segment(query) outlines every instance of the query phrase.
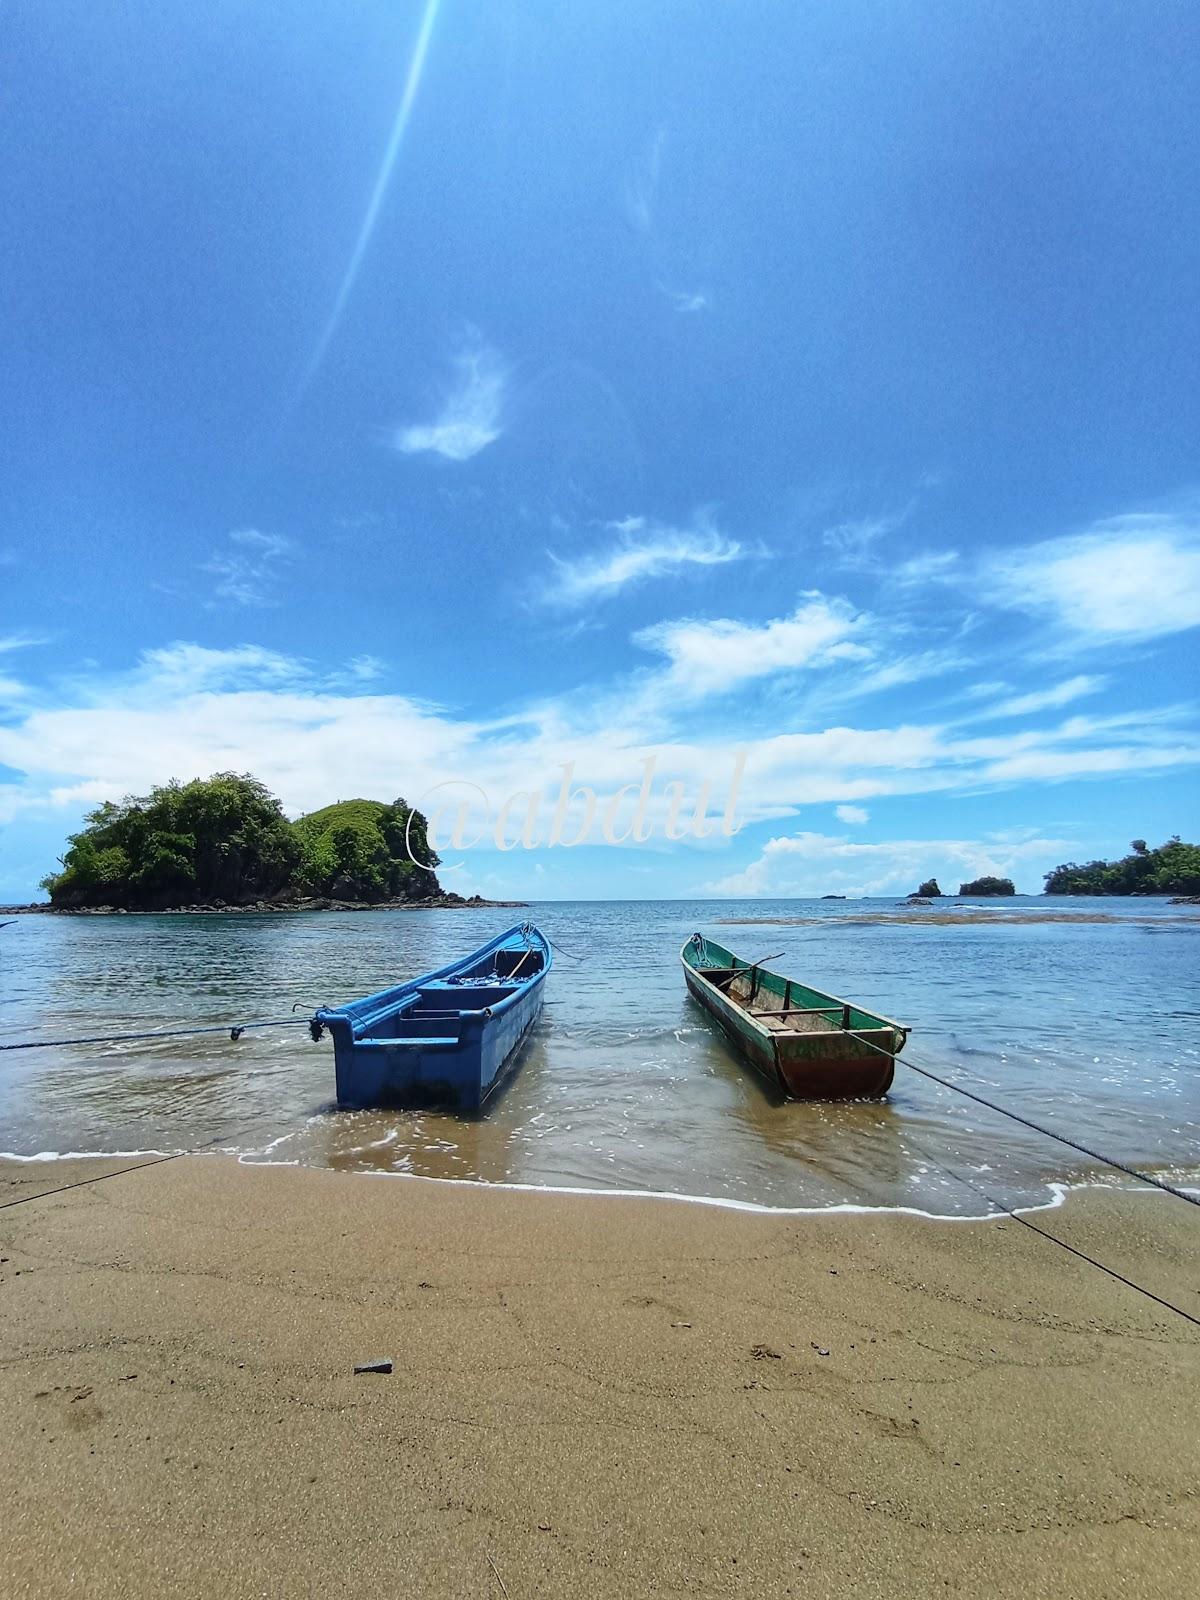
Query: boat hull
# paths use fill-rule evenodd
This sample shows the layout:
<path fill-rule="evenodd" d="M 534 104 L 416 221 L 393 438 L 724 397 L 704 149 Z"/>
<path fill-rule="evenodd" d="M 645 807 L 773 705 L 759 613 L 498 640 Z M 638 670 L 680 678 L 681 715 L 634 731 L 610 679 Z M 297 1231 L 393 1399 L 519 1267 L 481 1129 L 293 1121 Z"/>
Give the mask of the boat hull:
<path fill-rule="evenodd" d="M 334 1040 L 337 1103 L 340 1109 L 398 1106 L 445 1106 L 467 1114 L 478 1113 L 518 1067 L 522 1049 L 543 1008 L 545 979 L 552 961 L 550 945 L 535 928 L 514 929 L 455 964 L 336 1010 L 322 1009 L 313 1021 L 317 1032 L 328 1029 Z M 504 968 L 518 968 L 533 955 L 541 965 L 528 978 L 504 973 Z"/>
<path fill-rule="evenodd" d="M 886 1094 L 894 1078 L 895 1057 L 907 1038 L 906 1028 L 840 1000 L 747 964 L 708 940 L 696 946 L 693 939 L 681 951 L 686 986 L 740 1056 L 786 1097 L 800 1099 L 839 1099 L 880 1098 Z M 788 1004 L 826 1006 L 831 1021 L 801 1033 L 771 1026 L 771 1001 L 782 1018 Z M 752 1015 L 753 1003 L 740 1003 L 727 990 L 735 987 L 743 1001 L 762 1000 L 766 1018 Z M 713 981 L 712 972 L 733 973 L 732 982 Z"/>

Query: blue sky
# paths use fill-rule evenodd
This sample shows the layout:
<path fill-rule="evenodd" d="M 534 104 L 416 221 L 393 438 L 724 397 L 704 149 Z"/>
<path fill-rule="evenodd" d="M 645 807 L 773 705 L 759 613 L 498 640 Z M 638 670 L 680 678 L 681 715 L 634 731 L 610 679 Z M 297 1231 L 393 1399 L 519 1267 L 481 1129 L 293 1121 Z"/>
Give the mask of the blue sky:
<path fill-rule="evenodd" d="M 352 793 L 456 803 L 476 784 L 495 813 L 512 794 L 542 794 L 532 849 L 443 845 L 452 887 L 526 897 L 901 892 L 924 876 L 1003 871 L 1031 890 L 1057 861 L 1123 851 L 1132 836 L 1196 835 L 1196 628 L 1200 625 L 1199 18 L 1194 5 L 737 4 L 653 4 L 634 14 L 571 0 L 309 3 L 298 18 L 252 0 L 99 8 L 66 0 L 53 10 L 4 9 L 0 135 L 0 899 L 29 896 L 90 804 L 225 767 L 258 773 L 293 813 Z M 641 779 L 651 752 L 657 765 L 641 843 L 545 844 L 564 766 L 602 798 Z M 665 839 L 667 781 L 721 806 L 741 751 L 736 837 Z M 508 807 L 516 838 L 533 802 Z"/>

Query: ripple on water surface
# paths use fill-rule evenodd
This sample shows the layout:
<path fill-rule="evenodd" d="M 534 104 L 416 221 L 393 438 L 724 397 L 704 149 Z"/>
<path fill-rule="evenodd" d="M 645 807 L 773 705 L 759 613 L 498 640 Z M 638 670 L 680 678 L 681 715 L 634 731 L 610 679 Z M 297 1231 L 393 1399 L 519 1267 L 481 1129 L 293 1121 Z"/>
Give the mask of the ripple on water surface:
<path fill-rule="evenodd" d="M 428 1111 L 339 1113 L 332 1105 L 332 1051 L 299 1028 L 245 1035 L 236 1045 L 223 1036 L 0 1054 L 0 1147 L 15 1152 L 192 1148 L 213 1141 L 257 1159 L 490 1182 L 673 1192 L 778 1206 L 883 1205 L 975 1216 L 999 1203 L 1043 1202 L 1052 1183 L 1093 1177 L 1094 1163 L 902 1069 L 885 1103 L 784 1104 L 731 1054 L 683 988 L 677 950 L 697 927 L 752 959 L 782 950 L 773 966 L 912 1024 L 911 1056 L 1085 1142 L 1186 1182 L 1200 1172 L 1200 1053 L 1195 1042 L 1200 916 L 1146 901 L 1033 902 L 1016 901 L 1003 914 L 922 921 L 879 902 L 553 903 L 529 912 L 574 957 L 559 956 L 547 985 L 546 1007 L 513 1081 L 476 1121 Z M 8 1041 L 281 1016 L 354 997 L 440 964 L 509 925 L 515 913 L 486 909 L 450 912 L 21 919 L 0 948 L 0 1031 Z"/>

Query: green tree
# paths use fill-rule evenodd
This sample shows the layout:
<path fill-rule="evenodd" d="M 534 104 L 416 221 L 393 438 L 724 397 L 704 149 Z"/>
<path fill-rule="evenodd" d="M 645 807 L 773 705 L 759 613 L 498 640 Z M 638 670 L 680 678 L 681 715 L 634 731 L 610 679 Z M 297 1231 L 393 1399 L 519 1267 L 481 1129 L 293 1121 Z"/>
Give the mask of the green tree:
<path fill-rule="evenodd" d="M 86 816 L 84 829 L 70 838 L 60 871 L 43 880 L 54 904 L 64 906 L 111 905 L 152 909 L 217 901 L 236 903 L 275 894 L 289 883 L 300 856 L 299 845 L 277 799 L 259 781 L 248 775 L 223 773 L 184 784 L 174 781 L 154 789 L 146 796 L 104 803 Z"/>
<path fill-rule="evenodd" d="M 1131 854 L 1114 862 L 1095 860 L 1084 864 L 1064 863 L 1046 874 L 1044 893 L 1052 895 L 1113 895 L 1200 894 L 1200 847 L 1183 842 L 1177 835 L 1155 849 L 1149 849 L 1144 840 L 1132 840 Z"/>
<path fill-rule="evenodd" d="M 1013 896 L 1016 892 L 1012 879 L 990 876 L 983 876 L 975 880 L 960 884 L 959 895 L 979 897 L 998 896 Z"/>
<path fill-rule="evenodd" d="M 290 823 L 273 793 L 252 776 L 221 772 L 207 779 L 167 783 L 144 796 L 103 803 L 88 814 L 84 828 L 70 839 L 59 870 L 42 881 L 56 907 L 110 906 L 148 910 L 217 903 L 243 904 L 280 896 L 329 895 L 364 901 L 423 898 L 438 894 L 437 857 L 429 850 L 426 819 L 399 799 L 390 805 L 365 799 L 338 803 Z"/>

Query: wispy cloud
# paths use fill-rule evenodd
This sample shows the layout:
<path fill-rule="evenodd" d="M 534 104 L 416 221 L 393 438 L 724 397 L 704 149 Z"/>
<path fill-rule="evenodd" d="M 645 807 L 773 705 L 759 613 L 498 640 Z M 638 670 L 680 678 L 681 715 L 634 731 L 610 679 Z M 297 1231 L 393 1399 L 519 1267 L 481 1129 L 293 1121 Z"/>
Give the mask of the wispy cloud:
<path fill-rule="evenodd" d="M 960 556 L 958 552 L 949 550 L 924 552 L 908 558 L 889 569 L 889 578 L 907 587 L 922 587 L 931 583 L 951 581 L 960 569 Z"/>
<path fill-rule="evenodd" d="M 716 529 L 704 523 L 692 528 L 676 528 L 634 517 L 607 525 L 619 538 L 610 550 L 566 557 L 550 553 L 555 575 L 544 595 L 550 603 L 572 607 L 612 597 L 628 587 L 649 579 L 679 574 L 689 567 L 710 567 L 736 561 L 746 553 L 739 542 L 723 537 Z"/>
<path fill-rule="evenodd" d="M 1200 625 L 1200 523 L 1195 518 L 1137 513 L 1101 521 L 1084 533 L 993 554 L 984 564 L 990 599 L 1003 605 L 1056 619 L 1081 640 L 1132 642 L 1167 635 Z"/>
<path fill-rule="evenodd" d="M 1014 876 L 1021 890 L 1041 889 L 1041 875 L 1077 847 L 1069 840 L 1036 837 L 1020 841 L 934 839 L 865 843 L 814 832 L 800 832 L 770 839 L 757 859 L 744 869 L 702 887 L 704 893 L 733 896 L 791 896 L 836 892 L 857 895 L 880 895 L 908 893 L 929 875 L 940 879 L 944 889 L 954 890 L 960 881 L 983 875 Z"/>
<path fill-rule="evenodd" d="M 665 285 L 660 285 L 662 291 L 677 312 L 684 314 L 694 314 L 708 309 L 712 306 L 710 296 L 702 290 L 688 291 L 671 289 Z"/>
<path fill-rule="evenodd" d="M 707 635 L 681 624 L 660 640 L 668 663 L 650 676 L 649 712 L 641 718 L 617 700 L 603 707 L 594 691 L 556 697 L 480 722 L 358 681 L 254 644 L 219 650 L 184 642 L 146 653 L 132 671 L 106 675 L 97 670 L 40 690 L 0 721 L 0 762 L 23 776 L 0 786 L 0 813 L 47 813 L 143 789 L 152 783 L 225 769 L 254 771 L 296 812 L 342 793 L 405 793 L 415 800 L 439 783 L 468 777 L 498 801 L 516 791 L 540 790 L 551 812 L 564 762 L 574 762 L 574 780 L 607 794 L 632 780 L 652 747 L 660 774 L 697 791 L 704 779 L 729 770 L 733 745 L 746 753 L 740 813 L 747 821 L 787 817 L 806 804 L 864 808 L 878 797 L 970 793 L 997 787 L 1166 772 L 1200 764 L 1200 744 L 1184 713 L 1152 709 L 1103 718 L 1072 717 L 1059 726 L 964 739 L 953 726 L 915 722 L 781 732 L 776 708 L 757 706 L 749 689 L 722 702 L 737 709 L 737 733 L 732 739 L 708 722 L 689 739 L 679 733 L 694 723 L 704 694 L 769 677 L 778 665 L 844 661 L 858 650 L 855 615 L 817 597 L 754 639 L 755 630 L 728 623 Z M 851 886 L 883 882 L 877 856 L 862 858 Z M 963 876 L 990 869 L 982 857 L 971 856 Z M 925 872 L 943 870 L 925 854 Z"/>
<path fill-rule="evenodd" d="M 1056 709 L 1099 691 L 1106 686 L 1108 678 L 1097 675 L 1079 675 L 1046 689 L 1012 696 L 977 712 L 972 720 L 981 719 L 986 720 L 1028 716 L 1047 709 Z"/>
<path fill-rule="evenodd" d="M 141 699 L 148 690 L 155 699 L 258 688 L 275 689 L 309 683 L 312 675 L 304 663 L 293 657 L 249 643 L 221 650 L 182 641 L 163 647 L 144 651 L 128 681 L 128 689 Z"/>
<path fill-rule="evenodd" d="M 661 174 L 666 132 L 665 127 L 658 127 L 648 140 L 641 154 L 635 170 L 625 184 L 623 197 L 626 214 L 633 227 L 640 232 L 649 233 L 653 227 L 658 186 Z"/>
<path fill-rule="evenodd" d="M 430 452 L 459 463 L 471 458 L 502 435 L 501 416 L 507 372 L 497 352 L 481 340 L 473 338 L 467 347 L 460 351 L 453 360 L 454 378 L 434 422 L 401 426 L 390 437 L 391 446 L 403 454 Z"/>
<path fill-rule="evenodd" d="M 881 562 L 875 548 L 879 541 L 903 525 L 911 515 L 916 503 L 915 498 L 898 511 L 844 520 L 825 529 L 822 535 L 822 542 L 838 559 L 843 566 L 858 568 L 880 566 Z"/>
<path fill-rule="evenodd" d="M 869 822 L 870 816 L 868 810 L 860 806 L 849 804 L 842 804 L 835 807 L 835 816 L 841 821 L 849 825 L 861 825 Z"/>
<path fill-rule="evenodd" d="M 292 541 L 280 535 L 253 529 L 233 530 L 228 537 L 234 549 L 215 553 L 201 568 L 218 579 L 212 594 L 214 601 L 226 601 L 239 606 L 255 607 L 279 604 L 278 590 L 282 569 L 294 551 Z"/>
<path fill-rule="evenodd" d="M 871 652 L 856 639 L 864 619 L 848 602 L 809 592 L 790 616 L 755 625 L 727 619 L 686 619 L 658 624 L 636 634 L 637 642 L 667 657 L 672 685 L 682 693 L 695 696 L 731 691 L 744 683 L 785 672 L 828 665 L 836 661 L 863 661 Z"/>

